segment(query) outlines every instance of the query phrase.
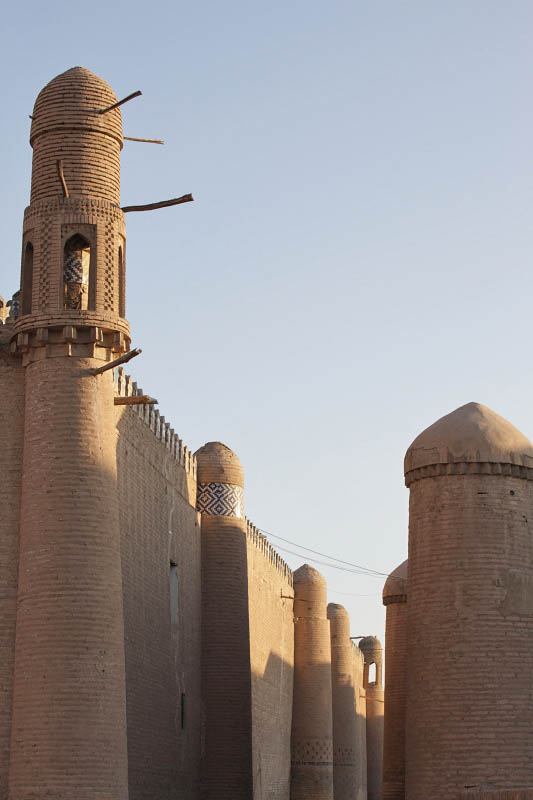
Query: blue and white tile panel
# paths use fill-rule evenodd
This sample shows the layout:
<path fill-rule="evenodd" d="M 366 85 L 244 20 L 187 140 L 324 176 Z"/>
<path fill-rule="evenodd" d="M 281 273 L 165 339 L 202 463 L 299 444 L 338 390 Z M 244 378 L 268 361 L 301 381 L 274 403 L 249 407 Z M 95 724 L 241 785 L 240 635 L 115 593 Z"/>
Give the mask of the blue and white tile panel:
<path fill-rule="evenodd" d="M 197 511 L 205 514 L 240 518 L 244 518 L 245 514 L 244 507 L 244 488 L 235 485 L 220 483 L 198 483 L 197 490 L 197 502 L 196 507 Z"/>

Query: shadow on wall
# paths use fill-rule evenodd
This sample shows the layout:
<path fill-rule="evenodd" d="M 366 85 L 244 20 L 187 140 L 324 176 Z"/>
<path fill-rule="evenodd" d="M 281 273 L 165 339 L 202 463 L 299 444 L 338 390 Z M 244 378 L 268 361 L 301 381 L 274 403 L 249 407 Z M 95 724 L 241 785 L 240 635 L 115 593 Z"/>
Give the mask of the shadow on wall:
<path fill-rule="evenodd" d="M 364 715 L 357 713 L 356 698 L 356 688 L 352 685 L 347 684 L 341 686 L 333 687 L 333 714 L 335 722 L 334 729 L 339 728 L 345 733 L 339 746 L 335 740 L 335 732 L 333 746 L 334 784 L 334 794 L 335 800 L 367 800 L 366 758 L 362 757 L 366 749 L 366 719 Z M 351 738 L 352 742 L 351 747 L 345 744 Z"/>
<path fill-rule="evenodd" d="M 256 671 L 252 672 L 253 763 L 253 800 L 289 800 L 290 793 L 292 698 L 293 666 L 271 651 L 263 674 Z"/>

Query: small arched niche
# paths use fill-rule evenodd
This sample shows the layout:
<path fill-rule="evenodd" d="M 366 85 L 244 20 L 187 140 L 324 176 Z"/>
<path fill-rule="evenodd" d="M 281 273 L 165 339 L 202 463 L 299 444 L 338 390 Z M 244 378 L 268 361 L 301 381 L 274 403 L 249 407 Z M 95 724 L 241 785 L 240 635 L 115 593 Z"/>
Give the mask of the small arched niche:
<path fill-rule="evenodd" d="M 63 308 L 67 309 L 82 310 L 88 308 L 89 285 L 91 250 L 89 242 L 79 234 L 75 234 L 68 239 L 64 246 L 63 271 Z"/>
<path fill-rule="evenodd" d="M 22 265 L 21 288 L 22 291 L 21 316 L 31 314 L 32 308 L 33 276 L 33 259 L 34 249 L 31 242 L 27 242 L 24 249 Z"/>

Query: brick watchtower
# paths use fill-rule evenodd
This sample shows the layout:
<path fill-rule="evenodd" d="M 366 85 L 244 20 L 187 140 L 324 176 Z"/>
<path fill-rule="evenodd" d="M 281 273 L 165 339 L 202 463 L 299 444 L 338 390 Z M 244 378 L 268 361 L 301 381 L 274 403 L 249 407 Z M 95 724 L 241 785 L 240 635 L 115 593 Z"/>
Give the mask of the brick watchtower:
<path fill-rule="evenodd" d="M 383 603 L 386 607 L 385 672 L 384 738 L 383 747 L 383 783 L 382 794 L 383 800 L 405 800 L 405 726 L 406 704 L 406 685 L 408 661 L 407 636 L 407 587 L 408 561 L 406 560 L 393 571 L 388 577 L 383 590 Z"/>
<path fill-rule="evenodd" d="M 330 622 L 327 617 L 326 596 L 326 582 L 322 575 L 311 566 L 305 564 L 294 572 L 294 679 L 291 745 L 291 800 L 333 800 L 333 732 Z"/>
<path fill-rule="evenodd" d="M 246 533 L 246 520 L 244 514 L 244 475 L 240 461 L 233 451 L 220 442 L 209 442 L 197 451 L 197 509 L 201 514 L 202 558 L 202 689 L 205 711 L 205 730 L 204 791 L 202 796 L 210 800 L 248 800 L 253 796 L 251 676 Z"/>
<path fill-rule="evenodd" d="M 106 798 L 124 800 L 128 797 L 125 710 L 124 641 L 116 467 L 116 438 L 111 370 L 95 377 L 91 371 L 130 347 L 124 304 L 125 233 L 123 214 L 119 206 L 119 158 L 122 145 L 121 110 L 97 113 L 117 102 L 110 86 L 88 71 L 77 66 L 52 80 L 39 94 L 33 112 L 30 142 L 33 148 L 31 203 L 24 216 L 20 307 L 11 347 L 25 366 L 25 412 L 19 572 L 9 790 L 12 800 L 49 796 L 59 800 Z"/>
<path fill-rule="evenodd" d="M 406 486 L 410 486 L 408 598 L 407 606 L 409 659 L 407 688 L 406 757 L 406 796 L 408 800 L 455 799 L 466 788 L 496 791 L 533 785 L 533 706 L 531 702 L 533 666 L 533 566 L 532 507 L 533 445 L 520 431 L 490 409 L 476 403 L 470 403 L 445 416 L 421 433 L 408 449 L 405 459 Z"/>
<path fill-rule="evenodd" d="M 335 800 L 354 800 L 361 790 L 359 775 L 357 730 L 355 686 L 354 681 L 353 645 L 350 636 L 350 618 L 345 608 L 340 604 L 329 603 L 327 607 L 327 615 L 330 622 L 333 729 L 333 776 Z"/>
<path fill-rule="evenodd" d="M 367 782 L 368 800 L 381 800 L 382 796 L 383 735 L 384 716 L 384 694 L 382 676 L 382 662 L 383 656 L 381 642 L 375 636 L 366 636 L 359 643 L 359 647 L 364 655 L 364 663 L 363 684 L 366 691 L 366 726 L 367 748 Z"/>

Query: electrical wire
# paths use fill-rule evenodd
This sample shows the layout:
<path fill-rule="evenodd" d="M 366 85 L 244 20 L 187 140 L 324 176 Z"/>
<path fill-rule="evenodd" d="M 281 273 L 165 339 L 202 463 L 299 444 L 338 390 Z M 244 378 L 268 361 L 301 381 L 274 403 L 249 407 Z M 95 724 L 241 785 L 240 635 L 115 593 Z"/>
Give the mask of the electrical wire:
<path fill-rule="evenodd" d="M 265 529 L 259 529 L 261 533 L 299 548 L 300 549 L 345 565 L 351 569 L 339 566 L 308 557 L 312 561 L 344 571 L 350 572 L 354 574 L 362 574 L 380 578 L 389 577 L 392 573 L 386 573 L 375 570 L 335 557 L 329 555 L 304 546 L 280 536 L 264 530 Z M 302 554 L 277 546 L 279 549 L 302 558 Z"/>

